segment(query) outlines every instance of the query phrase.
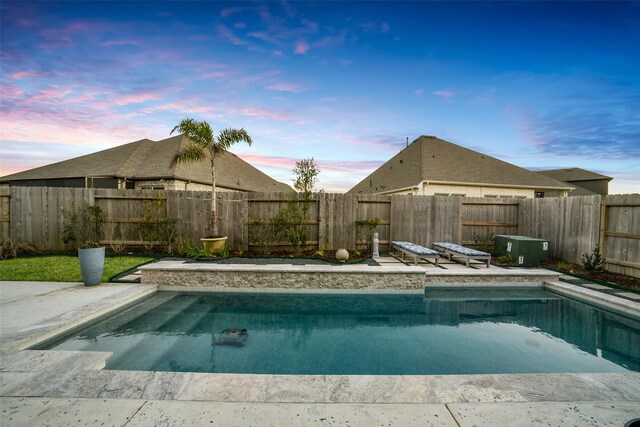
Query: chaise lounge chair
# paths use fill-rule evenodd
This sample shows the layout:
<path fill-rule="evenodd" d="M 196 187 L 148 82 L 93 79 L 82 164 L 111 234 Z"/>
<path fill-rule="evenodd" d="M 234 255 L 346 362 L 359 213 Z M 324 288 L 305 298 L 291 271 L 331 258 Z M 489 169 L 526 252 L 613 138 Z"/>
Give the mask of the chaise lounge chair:
<path fill-rule="evenodd" d="M 392 251 L 396 250 L 402 254 L 402 260 L 404 260 L 406 254 L 407 255 L 414 257 L 414 264 L 417 265 L 419 259 L 422 259 L 428 262 L 430 258 L 437 268 L 438 264 L 438 259 L 440 255 L 439 252 L 413 243 L 402 241 L 391 241 L 390 243 Z"/>
<path fill-rule="evenodd" d="M 485 262 L 488 269 L 489 267 L 491 256 L 489 253 L 484 252 L 447 242 L 435 242 L 431 245 L 444 256 L 451 260 L 454 258 L 462 258 L 466 261 L 466 266 L 470 268 L 470 260 L 477 260 Z"/>

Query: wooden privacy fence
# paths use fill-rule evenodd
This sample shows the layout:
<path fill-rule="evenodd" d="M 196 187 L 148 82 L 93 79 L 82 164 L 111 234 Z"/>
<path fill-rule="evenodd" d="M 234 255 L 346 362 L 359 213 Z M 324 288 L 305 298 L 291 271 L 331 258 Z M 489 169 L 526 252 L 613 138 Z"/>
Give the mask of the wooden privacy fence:
<path fill-rule="evenodd" d="M 367 248 L 369 242 L 366 227 L 357 223 L 374 217 L 380 220 L 377 229 L 382 250 L 387 250 L 390 240 L 407 240 L 429 247 L 433 241 L 447 241 L 472 246 L 476 240 L 492 234 L 518 234 L 550 240 L 550 256 L 579 264 L 582 253 L 591 253 L 598 242 L 606 259 L 605 267 L 609 270 L 640 277 L 640 195 L 569 197 L 565 198 L 517 199 L 498 199 L 431 196 L 385 196 L 315 193 L 310 203 L 306 222 L 309 232 L 307 248 L 327 250 L 345 248 L 350 250 Z M 128 244 L 145 244 L 140 231 L 145 209 L 151 208 L 157 215 L 177 219 L 175 234 L 178 240 L 187 240 L 196 244 L 199 238 L 210 233 L 210 192 L 27 187 L 0 187 L 0 237 L 29 241 L 46 250 L 62 250 L 61 233 L 71 211 L 85 203 L 100 206 L 106 216 L 106 225 L 120 230 L 118 235 L 104 236 L 103 243 L 118 241 Z M 292 193 L 257 193 L 219 192 L 217 201 L 221 233 L 227 236 L 231 249 L 250 249 L 249 229 L 252 221 L 261 220 L 267 223 L 291 202 Z M 275 245 L 284 248 L 289 243 L 282 241 Z"/>
<path fill-rule="evenodd" d="M 600 205 L 599 240 L 599 245 L 606 269 L 613 272 L 640 277 L 640 194 L 632 195 L 613 195 L 603 198 Z"/>

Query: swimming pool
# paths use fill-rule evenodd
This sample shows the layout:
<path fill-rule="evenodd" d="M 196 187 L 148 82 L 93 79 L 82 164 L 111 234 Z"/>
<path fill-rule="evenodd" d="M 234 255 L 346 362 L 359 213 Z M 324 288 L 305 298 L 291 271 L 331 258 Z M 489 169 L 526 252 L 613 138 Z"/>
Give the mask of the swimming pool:
<path fill-rule="evenodd" d="M 173 293 L 162 292 L 73 334 L 36 347 L 42 349 L 109 351 L 115 353 L 107 362 L 106 369 L 193 372 L 280 374 L 411 375 L 511 373 L 610 372 L 640 371 L 640 322 L 540 289 L 435 289 L 424 293 L 392 294 Z"/>

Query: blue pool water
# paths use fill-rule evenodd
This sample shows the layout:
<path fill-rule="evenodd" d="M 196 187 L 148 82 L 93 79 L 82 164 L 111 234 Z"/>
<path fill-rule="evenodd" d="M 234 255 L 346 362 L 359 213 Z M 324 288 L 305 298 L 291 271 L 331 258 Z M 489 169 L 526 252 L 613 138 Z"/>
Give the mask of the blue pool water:
<path fill-rule="evenodd" d="M 109 351 L 115 353 L 107 362 L 107 369 L 196 372 L 295 374 L 366 374 L 409 375 L 507 373 L 612 372 L 640 371 L 640 322 L 542 290 L 475 289 L 428 291 L 424 294 L 245 294 L 160 293 L 63 339 L 38 347 L 42 349 Z M 232 341 L 240 329 L 246 329 L 242 343 Z"/>

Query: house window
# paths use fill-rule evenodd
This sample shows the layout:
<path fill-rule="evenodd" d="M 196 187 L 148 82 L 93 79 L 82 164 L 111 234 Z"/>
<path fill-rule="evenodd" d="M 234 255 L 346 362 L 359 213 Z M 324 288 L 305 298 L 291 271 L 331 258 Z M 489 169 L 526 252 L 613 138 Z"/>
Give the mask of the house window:
<path fill-rule="evenodd" d="M 434 193 L 435 196 L 449 196 L 449 193 Z"/>
<path fill-rule="evenodd" d="M 513 198 L 513 196 L 511 195 L 501 195 L 500 198 Z"/>
<path fill-rule="evenodd" d="M 139 189 L 148 190 L 163 190 L 165 189 L 163 185 L 143 185 L 139 187 L 141 188 Z"/>
<path fill-rule="evenodd" d="M 451 196 L 459 196 L 464 197 L 467 195 L 463 193 L 451 193 Z"/>
<path fill-rule="evenodd" d="M 543 192 L 536 191 L 535 194 L 535 198 L 544 198 L 545 193 Z"/>
<path fill-rule="evenodd" d="M 496 195 L 484 195 L 485 198 L 498 198 L 498 196 Z"/>

